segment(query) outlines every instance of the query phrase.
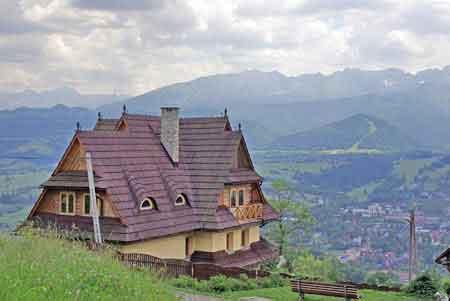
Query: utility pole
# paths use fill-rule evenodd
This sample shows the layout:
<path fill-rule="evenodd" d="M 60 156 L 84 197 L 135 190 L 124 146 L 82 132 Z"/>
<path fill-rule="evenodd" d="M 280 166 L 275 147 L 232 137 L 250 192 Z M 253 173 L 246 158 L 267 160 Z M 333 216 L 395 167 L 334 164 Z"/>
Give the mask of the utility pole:
<path fill-rule="evenodd" d="M 94 235 L 94 239 L 97 244 L 102 244 L 103 242 L 101 233 L 100 229 L 99 218 L 98 214 L 97 201 L 95 189 L 95 181 L 93 171 L 91 156 L 90 152 L 86 152 L 86 163 L 87 167 L 88 177 L 90 196 L 90 209 L 93 221 Z"/>
<path fill-rule="evenodd" d="M 415 213 L 415 205 L 414 208 L 410 210 L 410 215 L 408 219 L 407 220 L 409 224 L 410 231 L 409 248 L 409 282 L 411 282 L 413 274 L 416 272 L 417 266 L 417 262 L 416 241 L 416 234 Z"/>

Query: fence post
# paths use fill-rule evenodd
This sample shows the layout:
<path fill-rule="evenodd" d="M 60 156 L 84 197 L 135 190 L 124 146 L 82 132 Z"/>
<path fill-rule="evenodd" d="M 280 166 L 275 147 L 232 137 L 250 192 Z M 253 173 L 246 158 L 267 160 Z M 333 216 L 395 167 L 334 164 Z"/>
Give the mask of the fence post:
<path fill-rule="evenodd" d="M 194 278 L 194 265 L 196 264 L 192 263 L 191 264 L 191 277 Z"/>

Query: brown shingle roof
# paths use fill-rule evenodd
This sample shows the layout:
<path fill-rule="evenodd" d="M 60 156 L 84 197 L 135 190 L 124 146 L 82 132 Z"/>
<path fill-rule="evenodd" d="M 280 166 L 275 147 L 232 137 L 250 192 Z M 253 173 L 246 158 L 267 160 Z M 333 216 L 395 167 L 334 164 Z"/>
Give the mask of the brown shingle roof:
<path fill-rule="evenodd" d="M 100 120 L 93 131 L 79 131 L 77 137 L 86 151 L 91 153 L 94 169 L 97 176 L 96 183 L 97 187 L 106 189 L 111 195 L 113 204 L 125 226 L 116 231 L 121 241 L 131 241 L 140 240 L 200 229 L 223 229 L 240 225 L 227 208 L 218 208 L 219 194 L 223 191 L 225 183 L 248 182 L 256 182 L 262 179 L 254 170 L 233 169 L 233 156 L 243 139 L 241 132 L 229 130 L 228 119 L 224 117 L 202 118 L 180 118 L 179 164 L 175 165 L 171 162 L 160 141 L 160 118 L 153 116 L 123 114 L 121 120 Z M 155 198 L 158 210 L 139 211 L 139 201 L 146 197 Z M 177 195 L 182 193 L 187 196 L 190 205 L 182 206 L 175 206 L 174 201 Z M 276 214 L 269 204 L 264 204 L 267 220 L 278 218 Z M 117 131 L 117 125 L 124 121 L 127 126 L 126 130 Z M 55 182 L 56 178 L 52 177 L 50 181 Z"/>
<path fill-rule="evenodd" d="M 83 188 L 87 189 L 89 188 L 87 172 L 83 171 L 63 171 L 55 175 L 52 175 L 47 181 L 41 184 L 41 187 L 54 188 Z M 99 189 L 103 189 L 102 185 L 98 182 L 99 178 L 98 176 L 94 176 L 97 183 L 96 188 Z"/>
<path fill-rule="evenodd" d="M 229 255 L 226 251 L 210 252 L 195 251 L 191 256 L 191 261 L 198 263 L 210 263 L 225 267 L 244 267 L 249 266 L 266 261 L 277 259 L 279 255 L 278 249 L 266 240 L 262 239 L 253 243 L 246 249 L 242 249 L 230 254 Z"/>

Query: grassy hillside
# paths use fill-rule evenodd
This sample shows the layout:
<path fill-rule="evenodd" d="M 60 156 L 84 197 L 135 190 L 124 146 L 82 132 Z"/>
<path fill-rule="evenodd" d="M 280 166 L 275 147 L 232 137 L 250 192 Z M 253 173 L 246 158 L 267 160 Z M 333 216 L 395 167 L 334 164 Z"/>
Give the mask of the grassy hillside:
<path fill-rule="evenodd" d="M 415 146 L 413 140 L 403 134 L 395 127 L 378 118 L 362 114 L 358 114 L 337 122 L 334 122 L 315 129 L 278 138 L 273 144 L 274 147 L 310 150 L 342 150 L 351 153 L 356 153 L 361 150 L 396 151 L 412 149 Z"/>
<path fill-rule="evenodd" d="M 25 238 L 8 236 L 0 234 L 0 300 L 137 300 L 152 300 L 157 301 L 176 300 L 165 285 L 147 272 L 131 271 L 119 263 L 114 261 L 111 256 L 88 251 L 79 245 L 50 238 L 42 238 L 31 236 Z"/>

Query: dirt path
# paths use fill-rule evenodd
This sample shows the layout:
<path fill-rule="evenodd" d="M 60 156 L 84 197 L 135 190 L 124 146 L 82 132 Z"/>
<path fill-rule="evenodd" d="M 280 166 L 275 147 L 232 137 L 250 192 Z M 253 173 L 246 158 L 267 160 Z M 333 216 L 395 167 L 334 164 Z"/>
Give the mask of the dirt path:
<path fill-rule="evenodd" d="M 184 292 L 177 292 L 176 294 L 181 300 L 186 301 L 224 301 L 224 299 L 220 298 L 202 295 L 186 293 Z"/>

